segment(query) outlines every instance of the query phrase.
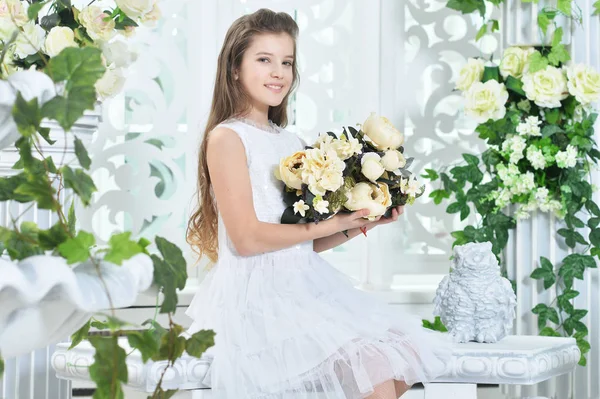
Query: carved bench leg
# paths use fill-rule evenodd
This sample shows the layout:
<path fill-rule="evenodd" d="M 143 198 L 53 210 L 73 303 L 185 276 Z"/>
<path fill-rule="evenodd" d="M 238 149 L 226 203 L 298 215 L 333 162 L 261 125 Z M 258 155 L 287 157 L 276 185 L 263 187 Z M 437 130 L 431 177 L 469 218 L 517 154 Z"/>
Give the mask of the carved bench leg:
<path fill-rule="evenodd" d="M 477 388 L 476 384 L 445 383 L 432 383 L 430 384 L 424 384 L 425 390 L 425 399 L 477 399 Z"/>

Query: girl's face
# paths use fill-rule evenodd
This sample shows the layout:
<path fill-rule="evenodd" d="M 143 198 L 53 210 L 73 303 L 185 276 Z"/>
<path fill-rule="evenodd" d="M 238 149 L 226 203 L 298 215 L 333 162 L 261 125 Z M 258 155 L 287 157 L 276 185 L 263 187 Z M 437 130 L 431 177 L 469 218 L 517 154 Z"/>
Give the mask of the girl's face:
<path fill-rule="evenodd" d="M 254 35 L 251 44 L 244 54 L 239 73 L 236 75 L 251 99 L 252 107 L 261 111 L 268 111 L 269 106 L 273 107 L 279 105 L 289 91 L 293 80 L 294 41 L 287 33 L 275 34 L 269 34 Z"/>

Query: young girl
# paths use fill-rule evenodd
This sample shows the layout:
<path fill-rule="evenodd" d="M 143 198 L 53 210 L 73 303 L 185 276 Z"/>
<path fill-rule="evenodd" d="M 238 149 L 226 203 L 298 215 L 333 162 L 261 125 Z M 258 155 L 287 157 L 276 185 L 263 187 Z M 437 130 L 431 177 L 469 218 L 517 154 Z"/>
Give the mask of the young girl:
<path fill-rule="evenodd" d="M 348 278 L 321 258 L 318 253 L 341 244 L 360 234 L 360 227 L 370 228 L 399 219 L 402 208 L 393 209 L 391 219 L 366 220 L 368 209 L 337 216 L 317 224 L 282 225 L 279 221 L 285 207 L 282 197 L 282 184 L 273 174 L 281 158 L 304 148 L 300 138 L 286 130 L 288 98 L 298 83 L 296 51 L 297 24 L 288 14 L 263 9 L 237 19 L 227 32 L 219 58 L 212 106 L 199 154 L 198 185 L 200 208 L 193 214 L 188 227 L 188 241 L 216 264 L 207 275 L 187 312 L 195 321 L 188 332 L 209 329 L 216 331 L 215 346 L 210 350 L 214 356 L 206 381 L 216 398 L 399 398 L 413 383 L 430 379 L 444 372 L 448 348 L 438 336 L 424 330 L 417 319 L 403 314 L 354 287 Z"/>

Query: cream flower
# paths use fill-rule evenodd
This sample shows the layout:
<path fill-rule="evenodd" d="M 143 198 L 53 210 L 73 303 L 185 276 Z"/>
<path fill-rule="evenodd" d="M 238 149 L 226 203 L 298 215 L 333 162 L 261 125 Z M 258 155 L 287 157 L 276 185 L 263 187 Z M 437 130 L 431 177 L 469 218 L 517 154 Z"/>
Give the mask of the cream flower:
<path fill-rule="evenodd" d="M 16 40 L 15 54 L 20 58 L 24 58 L 37 52 L 42 49 L 44 42 L 46 32 L 32 21 L 23 26 L 23 32 L 20 32 Z"/>
<path fill-rule="evenodd" d="M 462 91 L 467 91 L 473 84 L 477 82 L 481 82 L 483 76 L 485 64 L 483 60 L 479 59 L 469 58 L 466 65 L 462 68 L 459 74 L 459 77 L 456 83 L 456 88 Z"/>
<path fill-rule="evenodd" d="M 128 45 L 124 42 L 120 40 L 116 40 L 112 42 L 102 45 L 102 50 L 103 54 L 106 59 L 108 66 L 127 67 L 137 59 L 137 54 L 133 51 L 131 51 Z"/>
<path fill-rule="evenodd" d="M 527 149 L 527 153 L 526 158 L 531 164 L 534 169 L 543 169 L 546 167 L 546 163 L 545 158 L 542 151 L 530 145 Z"/>
<path fill-rule="evenodd" d="M 508 93 L 504 85 L 494 80 L 490 80 L 484 83 L 478 82 L 474 83 L 471 87 L 465 94 L 465 113 L 479 123 L 484 123 L 490 119 L 494 120 L 498 120 L 504 117 L 506 113 L 505 104 L 508 98 Z"/>
<path fill-rule="evenodd" d="M 578 153 L 577 148 L 571 145 L 568 145 L 566 151 L 559 151 L 556 155 L 556 163 L 559 168 L 571 168 L 576 166 L 577 162 L 577 155 Z"/>
<path fill-rule="evenodd" d="M 305 157 L 305 151 L 299 151 L 281 160 L 279 166 L 275 171 L 276 178 L 284 182 L 289 187 L 298 190 L 302 189 L 302 179 L 303 161 Z"/>
<path fill-rule="evenodd" d="M 343 160 L 346 160 L 354 155 L 362 153 L 362 144 L 356 139 L 351 137 L 346 140 L 343 139 L 339 140 L 335 140 L 331 143 L 331 147 L 335 150 L 339 158 Z"/>
<path fill-rule="evenodd" d="M 155 27 L 157 22 L 162 16 L 161 10 L 160 9 L 157 4 L 156 0 L 154 0 L 153 6 L 150 12 L 149 12 L 145 14 L 141 17 L 141 22 L 146 26 L 151 27 Z"/>
<path fill-rule="evenodd" d="M 129 17 L 134 20 L 152 11 L 155 4 L 154 0 L 115 0 L 118 7 Z"/>
<path fill-rule="evenodd" d="M 102 100 L 113 97 L 120 92 L 123 88 L 125 83 L 125 78 L 122 69 L 118 68 L 111 69 L 109 68 L 102 77 L 96 82 L 95 87 L 99 96 Z"/>
<path fill-rule="evenodd" d="M 375 115 L 377 113 L 372 112 L 362 125 L 361 129 L 377 149 L 384 151 L 390 149 L 397 149 L 404 143 L 404 135 L 395 128 L 387 118 Z"/>
<path fill-rule="evenodd" d="M 584 64 L 574 64 L 567 68 L 567 73 L 568 81 L 567 85 L 569 93 L 575 97 L 582 105 L 586 105 L 592 102 L 597 101 L 600 97 L 600 74 L 591 67 Z"/>
<path fill-rule="evenodd" d="M 518 125 L 516 129 L 518 133 L 522 135 L 537 136 L 541 136 L 541 131 L 539 127 L 542 123 L 537 116 L 528 116 L 526 120 Z"/>
<path fill-rule="evenodd" d="M 381 157 L 376 153 L 368 153 L 364 154 L 361 160 L 361 173 L 368 179 L 373 182 L 380 178 L 385 171 L 385 169 L 381 163 Z"/>
<path fill-rule="evenodd" d="M 381 159 L 381 163 L 385 170 L 390 171 L 395 171 L 399 169 L 399 168 L 403 168 L 406 164 L 406 159 L 400 151 L 394 150 L 388 150 Z"/>
<path fill-rule="evenodd" d="M 418 195 L 422 193 L 422 187 L 414 175 L 413 175 L 408 178 L 402 179 L 402 183 L 401 188 L 402 193 L 406 194 L 412 197 L 416 197 Z"/>
<path fill-rule="evenodd" d="M 521 78 L 524 72 L 526 72 L 528 68 L 528 57 L 536 50 L 532 48 L 525 49 L 518 47 L 511 47 L 505 50 L 501 61 L 499 67 L 501 75 L 505 80 L 510 75 L 516 78 Z"/>
<path fill-rule="evenodd" d="M 356 211 L 362 209 L 369 209 L 370 213 L 367 217 L 371 220 L 384 214 L 388 208 L 392 204 L 388 186 L 384 183 L 374 183 L 359 182 L 346 193 L 348 199 L 344 206 L 351 211 Z"/>
<path fill-rule="evenodd" d="M 64 49 L 68 47 L 76 47 L 78 46 L 74 39 L 74 32 L 69 27 L 59 26 L 54 26 L 49 32 L 46 38 L 44 47 L 46 54 L 52 57 L 56 56 Z"/>
<path fill-rule="evenodd" d="M 313 200 L 313 207 L 317 213 L 321 214 L 325 214 L 329 213 L 329 208 L 328 210 L 329 202 L 327 201 L 322 199 L 322 197 L 318 196 Z"/>
<path fill-rule="evenodd" d="M 115 21 L 111 19 L 107 21 L 104 20 L 110 16 L 103 12 L 101 8 L 97 6 L 92 5 L 84 8 L 79 15 L 79 22 L 85 27 L 86 31 L 92 40 L 109 41 L 115 34 Z"/>
<path fill-rule="evenodd" d="M 28 23 L 29 19 L 27 13 L 28 3 L 17 0 L 0 0 L 0 23 L 5 24 L 9 24 L 15 26 L 21 27 Z"/>
<path fill-rule="evenodd" d="M 535 102 L 535 104 L 541 107 L 552 108 L 556 108 L 561 106 L 560 101 L 568 97 L 567 82 L 563 72 L 559 69 L 548 65 L 545 69 L 537 71 L 531 74 L 525 74 L 523 77 L 523 88 L 528 99 Z"/>
<path fill-rule="evenodd" d="M 294 214 L 300 213 L 299 214 L 303 217 L 305 217 L 306 213 L 306 211 L 310 209 L 311 208 L 307 205 L 305 203 L 303 200 L 299 200 L 293 204 Z"/>

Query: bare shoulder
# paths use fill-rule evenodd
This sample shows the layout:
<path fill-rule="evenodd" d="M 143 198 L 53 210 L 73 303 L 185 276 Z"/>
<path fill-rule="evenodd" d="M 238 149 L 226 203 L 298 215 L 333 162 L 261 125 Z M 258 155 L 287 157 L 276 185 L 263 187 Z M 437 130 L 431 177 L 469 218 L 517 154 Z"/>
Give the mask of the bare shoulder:
<path fill-rule="evenodd" d="M 219 126 L 208 133 L 207 152 L 210 153 L 226 154 L 237 153 L 245 154 L 244 145 L 240 137 L 233 129 L 223 126 Z"/>

